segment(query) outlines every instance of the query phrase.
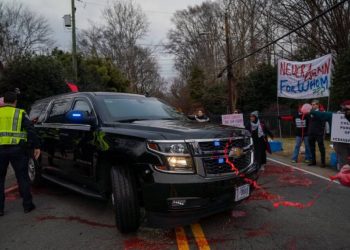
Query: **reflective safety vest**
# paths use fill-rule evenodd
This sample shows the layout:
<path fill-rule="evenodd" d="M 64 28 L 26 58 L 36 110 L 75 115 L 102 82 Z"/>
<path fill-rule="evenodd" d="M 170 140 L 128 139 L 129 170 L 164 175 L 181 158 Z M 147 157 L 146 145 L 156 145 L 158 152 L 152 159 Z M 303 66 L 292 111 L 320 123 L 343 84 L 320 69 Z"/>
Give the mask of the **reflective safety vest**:
<path fill-rule="evenodd" d="M 25 111 L 23 110 L 12 107 L 1 107 L 0 110 L 0 145 L 17 145 L 19 144 L 21 140 L 26 141 L 27 141 L 27 133 L 24 131 L 22 131 L 22 118 Z"/>

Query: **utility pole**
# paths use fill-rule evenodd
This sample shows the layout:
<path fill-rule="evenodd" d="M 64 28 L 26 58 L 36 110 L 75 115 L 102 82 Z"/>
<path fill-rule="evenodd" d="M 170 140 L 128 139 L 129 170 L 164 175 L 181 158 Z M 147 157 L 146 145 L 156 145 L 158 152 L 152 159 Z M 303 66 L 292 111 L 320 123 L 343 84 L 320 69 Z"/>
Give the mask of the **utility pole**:
<path fill-rule="evenodd" d="M 76 46 L 76 32 L 75 15 L 76 11 L 75 4 L 75 0 L 71 0 L 72 22 L 72 58 L 73 76 L 74 84 L 78 83 L 77 82 L 77 63 Z"/>
<path fill-rule="evenodd" d="M 233 114 L 233 110 L 237 107 L 235 107 L 235 102 L 233 101 L 234 97 L 234 90 L 233 92 L 234 86 L 234 78 L 232 66 L 231 51 L 230 31 L 230 29 L 228 17 L 228 8 L 225 13 L 225 26 L 226 46 L 226 53 L 227 75 L 228 95 L 228 112 Z"/>

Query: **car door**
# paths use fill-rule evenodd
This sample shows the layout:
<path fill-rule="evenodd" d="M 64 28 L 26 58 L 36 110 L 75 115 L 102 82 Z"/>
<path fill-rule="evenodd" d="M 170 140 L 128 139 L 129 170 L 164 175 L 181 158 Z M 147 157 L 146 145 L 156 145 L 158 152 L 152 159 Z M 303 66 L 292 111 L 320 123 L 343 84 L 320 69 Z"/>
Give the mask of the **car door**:
<path fill-rule="evenodd" d="M 65 115 L 67 111 L 71 108 L 73 98 L 61 98 L 53 101 L 52 102 L 49 108 L 49 110 L 45 119 L 39 126 L 42 142 L 43 153 L 42 156 L 42 165 L 44 171 L 54 174 L 64 175 L 69 167 L 69 155 L 72 150 L 68 147 L 66 147 L 67 143 L 66 141 L 67 139 L 65 126 Z"/>
<path fill-rule="evenodd" d="M 97 119 L 93 107 L 91 103 L 88 98 L 82 97 L 77 97 L 73 102 L 72 111 L 82 111 L 86 112 L 90 118 L 90 124 L 75 124 L 75 126 L 72 126 L 70 130 L 70 136 L 69 141 L 73 151 L 72 166 L 71 173 L 74 174 L 74 179 L 77 180 L 83 184 L 88 184 L 94 180 L 95 172 L 94 167 L 96 163 L 96 158 L 94 140 L 94 126 L 91 125 L 97 124 Z"/>

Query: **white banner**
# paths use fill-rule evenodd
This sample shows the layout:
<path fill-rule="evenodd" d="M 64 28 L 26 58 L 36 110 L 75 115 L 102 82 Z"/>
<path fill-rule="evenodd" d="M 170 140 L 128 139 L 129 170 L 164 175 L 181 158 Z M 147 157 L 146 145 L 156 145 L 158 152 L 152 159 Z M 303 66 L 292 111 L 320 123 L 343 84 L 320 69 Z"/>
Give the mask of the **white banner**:
<path fill-rule="evenodd" d="M 278 61 L 278 79 L 277 96 L 294 99 L 309 99 L 329 96 L 329 90 L 331 83 L 332 55 L 329 54 L 314 60 L 302 62 L 288 61 L 282 59 Z"/>
<path fill-rule="evenodd" d="M 222 124 L 225 125 L 237 127 L 242 128 L 244 128 L 244 125 L 243 114 L 228 114 L 226 115 L 222 115 Z"/>
<path fill-rule="evenodd" d="M 332 117 L 332 124 L 331 137 L 331 141 L 333 142 L 350 143 L 350 122 L 345 118 L 344 114 L 333 114 Z"/>

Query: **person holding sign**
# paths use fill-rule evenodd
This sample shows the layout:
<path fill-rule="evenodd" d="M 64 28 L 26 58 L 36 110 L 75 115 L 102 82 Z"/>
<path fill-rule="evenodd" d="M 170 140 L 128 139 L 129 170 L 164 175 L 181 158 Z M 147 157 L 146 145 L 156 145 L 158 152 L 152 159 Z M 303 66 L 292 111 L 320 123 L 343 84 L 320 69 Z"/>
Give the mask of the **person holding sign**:
<path fill-rule="evenodd" d="M 246 129 L 251 132 L 251 135 L 253 139 L 254 149 L 254 158 L 260 167 L 264 167 L 266 163 L 266 151 L 268 151 L 271 155 L 271 150 L 267 139 L 267 135 L 269 135 L 273 139 L 273 135 L 270 131 L 266 126 L 262 120 L 261 122 L 258 116 L 258 111 L 255 111 L 250 114 L 250 121 L 251 122 L 246 125 Z"/>
<path fill-rule="evenodd" d="M 309 117 L 308 115 L 303 115 L 303 114 L 300 107 L 298 111 L 295 115 L 281 116 L 278 118 L 284 121 L 292 121 L 295 126 L 296 139 L 295 144 L 294 150 L 291 162 L 294 163 L 298 162 L 298 158 L 300 149 L 302 142 L 304 142 L 305 148 L 305 158 L 304 162 L 306 163 L 310 163 L 312 159 L 310 148 L 308 135 Z"/>
<path fill-rule="evenodd" d="M 335 113 L 329 112 L 321 112 L 316 110 L 312 110 L 310 111 L 310 115 L 312 115 L 323 121 L 328 121 L 330 125 L 332 132 L 332 138 L 336 137 L 334 135 L 335 131 L 338 131 L 337 132 L 343 128 L 348 130 L 344 132 L 346 133 L 349 131 L 350 115 L 350 100 L 345 100 L 341 105 L 341 109 L 337 114 L 336 112 L 336 116 L 338 119 L 338 114 L 341 115 L 339 114 L 345 115 L 339 117 L 340 119 L 343 117 L 345 121 L 341 121 L 337 123 L 337 128 L 332 127 L 336 124 L 333 124 L 334 116 Z M 350 163 L 350 141 L 348 142 L 343 142 L 337 141 L 335 142 L 334 143 L 334 148 L 337 154 L 339 164 L 342 168 L 345 165 Z M 347 139 L 345 138 L 341 138 L 345 141 Z"/>

